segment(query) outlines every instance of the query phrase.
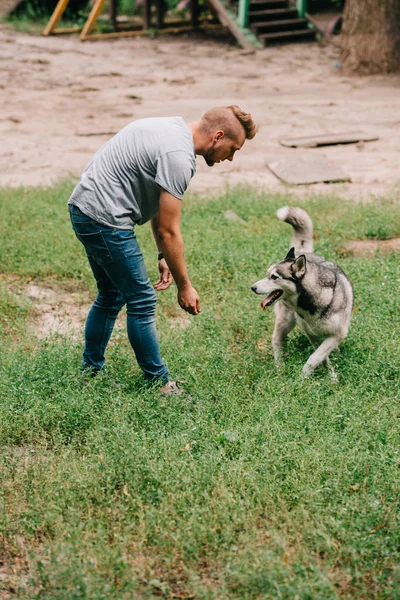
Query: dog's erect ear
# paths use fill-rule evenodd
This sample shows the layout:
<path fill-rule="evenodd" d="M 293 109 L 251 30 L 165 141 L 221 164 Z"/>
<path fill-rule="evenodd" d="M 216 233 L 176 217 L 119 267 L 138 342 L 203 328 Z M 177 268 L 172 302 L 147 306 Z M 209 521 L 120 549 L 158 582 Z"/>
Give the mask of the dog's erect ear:
<path fill-rule="evenodd" d="M 295 250 L 293 246 L 289 251 L 285 258 L 285 260 L 290 259 L 295 259 Z"/>
<path fill-rule="evenodd" d="M 306 259 L 305 255 L 300 255 L 294 262 L 291 266 L 291 269 L 294 275 L 297 279 L 301 279 L 304 275 L 306 271 Z"/>

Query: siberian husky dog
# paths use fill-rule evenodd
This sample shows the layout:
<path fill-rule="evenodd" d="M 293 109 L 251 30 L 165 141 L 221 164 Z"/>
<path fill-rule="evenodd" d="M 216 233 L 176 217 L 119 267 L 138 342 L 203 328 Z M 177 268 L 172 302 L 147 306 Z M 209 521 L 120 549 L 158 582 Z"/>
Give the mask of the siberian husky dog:
<path fill-rule="evenodd" d="M 297 323 L 313 345 L 315 349 L 303 367 L 304 376 L 309 377 L 318 365 L 325 362 L 329 369 L 332 379 L 336 381 L 337 377 L 329 360 L 329 355 L 345 338 L 349 329 L 353 305 L 353 292 L 351 283 L 340 267 L 318 255 L 313 253 L 313 224 L 307 212 L 297 207 L 283 207 L 277 211 L 278 218 L 292 226 L 293 231 L 290 249 L 285 259 L 273 265 L 268 269 L 266 277 L 256 282 L 250 289 L 257 294 L 266 296 L 261 303 L 262 309 L 274 305 L 276 318 L 272 339 L 275 362 L 280 363 L 282 346 L 288 334 Z"/>

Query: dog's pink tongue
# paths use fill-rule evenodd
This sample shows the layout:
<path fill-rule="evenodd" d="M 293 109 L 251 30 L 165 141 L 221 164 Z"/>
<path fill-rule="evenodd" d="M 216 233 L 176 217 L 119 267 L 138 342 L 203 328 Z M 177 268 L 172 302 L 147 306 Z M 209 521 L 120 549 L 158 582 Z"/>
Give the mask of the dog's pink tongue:
<path fill-rule="evenodd" d="M 262 300 L 260 304 L 261 304 L 262 310 L 265 311 L 267 305 L 270 300 L 270 296 L 268 296 Z"/>

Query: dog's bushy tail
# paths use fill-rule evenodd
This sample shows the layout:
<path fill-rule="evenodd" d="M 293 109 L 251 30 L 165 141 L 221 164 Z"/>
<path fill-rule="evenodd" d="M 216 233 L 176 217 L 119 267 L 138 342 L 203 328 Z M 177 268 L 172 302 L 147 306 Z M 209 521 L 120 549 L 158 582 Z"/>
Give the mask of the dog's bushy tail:
<path fill-rule="evenodd" d="M 281 208 L 276 212 L 279 219 L 292 225 L 293 231 L 291 242 L 291 247 L 294 247 L 296 255 L 300 254 L 303 252 L 313 252 L 313 226 L 311 218 L 306 211 L 298 207 L 290 207 L 286 206 Z"/>

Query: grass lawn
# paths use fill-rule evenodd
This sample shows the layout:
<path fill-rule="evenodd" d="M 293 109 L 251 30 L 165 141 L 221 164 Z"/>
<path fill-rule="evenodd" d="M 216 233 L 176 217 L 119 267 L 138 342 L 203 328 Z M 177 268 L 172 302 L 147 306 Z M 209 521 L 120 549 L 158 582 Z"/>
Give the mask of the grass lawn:
<path fill-rule="evenodd" d="M 343 255 L 344 242 L 356 238 L 388 238 L 400 235 L 400 211 L 397 203 L 377 199 L 363 206 L 336 198 L 313 198 L 300 202 L 284 196 L 267 196 L 250 189 L 232 189 L 219 198 L 188 197 L 184 202 L 183 232 L 189 271 L 202 300 L 202 312 L 185 328 L 179 326 L 181 315 L 174 286 L 159 295 L 157 318 L 163 356 L 172 372 L 187 388 L 192 396 L 160 400 L 156 391 L 145 388 L 125 335 L 114 339 L 109 347 L 107 372 L 85 385 L 78 376 L 82 344 L 57 335 L 39 342 L 29 326 L 32 308 L 24 293 L 28 282 L 74 290 L 95 291 L 84 253 L 71 231 L 66 206 L 71 183 L 47 189 L 1 189 L 0 216 L 0 458 L 0 597 L 41 600 L 187 598 L 199 600 L 250 599 L 327 600 L 337 598 L 400 599 L 399 467 L 400 455 L 398 254 L 361 259 Z M 332 386 L 325 368 L 318 369 L 312 379 L 303 381 L 300 370 L 312 351 L 305 337 L 295 330 L 288 343 L 284 367 L 279 373 L 274 369 L 270 339 L 274 312 L 263 313 L 249 286 L 262 277 L 268 265 L 286 256 L 292 229 L 274 216 L 277 209 L 288 202 L 306 207 L 314 221 L 316 251 L 340 263 L 355 285 L 355 310 L 349 336 L 332 358 L 340 383 Z M 152 281 L 157 277 L 156 251 L 149 225 L 137 230 Z M 233 209 L 247 224 L 225 219 L 225 210 Z"/>

